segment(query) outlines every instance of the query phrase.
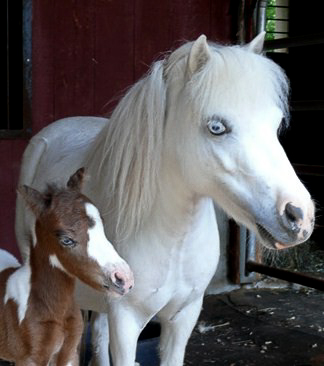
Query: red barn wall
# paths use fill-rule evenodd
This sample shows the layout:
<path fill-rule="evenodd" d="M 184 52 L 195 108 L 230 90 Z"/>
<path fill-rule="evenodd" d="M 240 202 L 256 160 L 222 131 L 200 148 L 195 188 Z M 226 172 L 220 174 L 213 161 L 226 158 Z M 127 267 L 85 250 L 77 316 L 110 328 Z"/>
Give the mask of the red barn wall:
<path fill-rule="evenodd" d="M 165 0 L 161 1 L 145 0 L 64 0 L 33 0 L 32 51 L 32 130 L 34 134 L 48 124 L 59 118 L 76 115 L 103 115 L 108 113 L 116 103 L 118 95 L 146 72 L 150 64 L 164 52 L 176 47 L 184 40 L 193 40 L 204 32 L 210 40 L 224 42 L 235 42 L 237 23 L 237 1 L 217 0 Z M 14 236 L 15 193 L 22 153 L 28 141 L 27 140 L 0 140 L 0 167 L 1 171 L 0 190 L 0 207 L 1 247 L 18 254 Z"/>

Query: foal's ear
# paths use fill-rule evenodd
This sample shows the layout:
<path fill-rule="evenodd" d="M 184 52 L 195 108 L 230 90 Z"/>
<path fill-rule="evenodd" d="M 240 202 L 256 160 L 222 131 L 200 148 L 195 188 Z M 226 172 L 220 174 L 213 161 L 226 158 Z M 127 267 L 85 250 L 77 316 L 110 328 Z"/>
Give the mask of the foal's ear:
<path fill-rule="evenodd" d="M 193 44 L 191 48 L 188 60 L 188 64 L 189 74 L 191 76 L 198 71 L 206 64 L 210 57 L 211 56 L 209 47 L 207 43 L 207 39 L 205 35 L 201 35 Z"/>
<path fill-rule="evenodd" d="M 68 184 L 67 182 L 67 187 L 73 190 L 81 191 L 84 178 L 84 176 L 85 168 L 83 167 L 79 169 L 69 178 Z"/>
<path fill-rule="evenodd" d="M 17 191 L 23 198 L 28 206 L 37 217 L 46 207 L 46 200 L 44 196 L 38 191 L 37 190 L 32 188 L 25 185 L 18 187 Z"/>
<path fill-rule="evenodd" d="M 263 51 L 264 43 L 266 32 L 264 31 L 260 33 L 253 39 L 253 40 L 246 45 L 245 44 L 246 49 L 252 52 L 257 54 L 261 54 Z"/>

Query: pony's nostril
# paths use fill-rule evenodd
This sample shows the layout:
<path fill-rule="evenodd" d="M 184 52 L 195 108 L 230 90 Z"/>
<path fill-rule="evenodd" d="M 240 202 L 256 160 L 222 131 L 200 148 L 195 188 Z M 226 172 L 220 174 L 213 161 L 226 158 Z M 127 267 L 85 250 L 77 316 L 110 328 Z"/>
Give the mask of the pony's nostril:
<path fill-rule="evenodd" d="M 284 212 L 283 218 L 285 223 L 287 227 L 295 232 L 301 231 L 300 230 L 300 226 L 299 221 L 303 219 L 304 215 L 302 209 L 299 208 L 290 203 L 287 203 Z"/>
<path fill-rule="evenodd" d="M 290 221 L 297 221 L 303 219 L 303 212 L 300 208 L 295 206 L 288 202 L 285 208 L 285 212 L 287 216 Z"/>

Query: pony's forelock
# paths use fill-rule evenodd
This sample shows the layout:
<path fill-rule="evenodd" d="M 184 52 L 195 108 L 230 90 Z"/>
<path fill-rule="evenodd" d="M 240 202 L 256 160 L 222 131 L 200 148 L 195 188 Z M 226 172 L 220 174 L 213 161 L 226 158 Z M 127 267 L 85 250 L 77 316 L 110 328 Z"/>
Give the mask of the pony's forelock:
<path fill-rule="evenodd" d="M 276 63 L 266 57 L 251 52 L 246 49 L 239 46 L 221 46 L 210 43 L 211 56 L 203 68 L 193 75 L 188 83 L 187 89 L 189 98 L 197 113 L 202 114 L 207 110 L 212 101 L 217 100 L 217 95 L 224 94 L 228 91 L 223 89 L 225 79 L 227 84 L 231 82 L 235 88 L 231 88 L 228 96 L 228 100 L 233 100 L 236 98 L 242 101 L 246 98 L 246 104 L 251 103 L 252 98 L 248 99 L 250 94 L 259 98 L 254 101 L 256 105 L 261 101 L 271 100 L 282 110 L 286 126 L 289 121 L 289 108 L 288 104 L 289 90 L 289 83 L 285 73 Z"/>

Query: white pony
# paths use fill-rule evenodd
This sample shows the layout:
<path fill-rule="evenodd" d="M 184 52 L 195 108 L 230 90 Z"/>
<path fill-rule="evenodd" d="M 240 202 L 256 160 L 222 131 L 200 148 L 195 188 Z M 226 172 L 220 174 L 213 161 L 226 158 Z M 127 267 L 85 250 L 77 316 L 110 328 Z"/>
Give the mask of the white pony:
<path fill-rule="evenodd" d="M 120 300 L 107 303 L 97 294 L 84 287 L 80 289 L 79 303 L 83 308 L 108 313 L 110 336 L 110 348 L 114 366 L 134 366 L 137 336 L 155 314 L 161 322 L 160 353 L 162 366 L 179 366 L 183 364 L 186 345 L 200 312 L 205 290 L 215 272 L 219 256 L 219 239 L 212 199 L 216 201 L 228 214 L 254 232 L 261 243 L 270 248 L 279 249 L 298 244 L 306 240 L 312 232 L 314 223 L 314 206 L 309 194 L 297 177 L 278 140 L 277 135 L 288 112 L 287 102 L 288 84 L 284 73 L 275 63 L 261 55 L 264 33 L 245 46 L 222 46 L 206 42 L 206 36 L 200 36 L 196 41 L 186 43 L 162 60 L 154 63 L 146 76 L 131 87 L 115 109 L 110 120 L 97 118 L 68 118 L 49 125 L 32 139 L 24 154 L 20 182 L 42 189 L 46 181 L 65 180 L 77 167 L 86 166 L 90 176 L 84 187 L 84 191 L 107 218 L 105 228 L 107 236 L 114 244 L 119 254 L 128 262 L 134 273 L 135 283 L 134 289 Z M 26 252 L 26 240 L 33 225 L 33 220 L 18 199 L 16 231 L 22 253 Z M 101 365 L 108 365 L 107 346 L 101 353 Z"/>

